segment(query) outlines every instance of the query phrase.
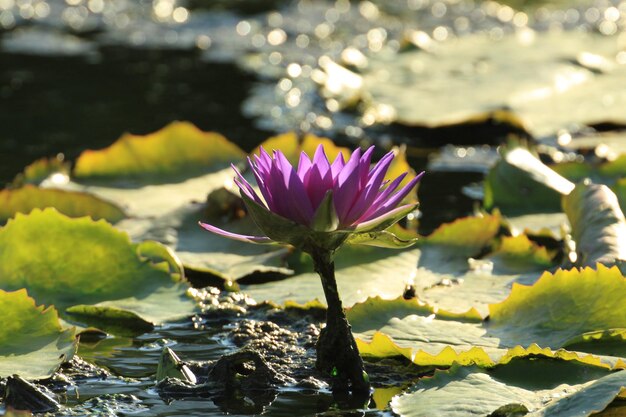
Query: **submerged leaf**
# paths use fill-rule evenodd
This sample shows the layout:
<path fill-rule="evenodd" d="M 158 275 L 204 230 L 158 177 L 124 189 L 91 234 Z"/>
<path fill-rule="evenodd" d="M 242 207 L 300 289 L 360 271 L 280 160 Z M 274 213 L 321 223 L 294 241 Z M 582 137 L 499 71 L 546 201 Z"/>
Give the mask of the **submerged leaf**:
<path fill-rule="evenodd" d="M 0 329 L 0 377 L 5 378 L 12 375 L 17 374 L 26 379 L 41 379 L 50 377 L 59 367 L 62 363 L 71 359 L 76 349 L 76 340 L 74 336 L 74 330 L 63 330 L 59 322 L 57 311 L 52 307 L 46 308 L 36 305 L 34 300 L 28 296 L 25 289 L 13 292 L 6 292 L 0 289 L 0 313 L 3 319 Z"/>

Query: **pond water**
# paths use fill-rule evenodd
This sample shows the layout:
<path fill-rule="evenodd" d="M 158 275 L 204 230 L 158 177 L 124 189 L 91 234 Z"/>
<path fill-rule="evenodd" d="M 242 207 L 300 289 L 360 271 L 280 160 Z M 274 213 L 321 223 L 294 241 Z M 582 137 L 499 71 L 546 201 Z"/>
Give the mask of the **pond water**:
<path fill-rule="evenodd" d="M 220 132 L 248 152 L 269 135 L 293 129 L 329 136 L 341 144 L 406 144 L 409 161 L 416 170 L 431 169 L 419 187 L 422 216 L 418 231 L 426 234 L 442 223 L 472 212 L 480 198 L 473 191 L 494 159 L 495 148 L 513 133 L 527 135 L 516 126 L 489 119 L 435 127 L 369 123 L 358 108 L 340 106 L 339 99 L 324 96 L 319 87 L 320 57 L 339 59 L 346 50 L 372 54 L 385 47 L 400 51 L 404 32 L 417 30 L 442 43 L 449 37 L 488 32 L 496 39 L 527 25 L 538 31 L 583 29 L 611 36 L 623 30 L 626 2 L 594 1 L 573 5 L 566 2 L 513 2 L 512 7 L 493 2 L 421 0 L 362 2 L 353 1 L 209 0 L 0 0 L 0 184 L 8 184 L 26 165 L 39 158 L 60 154 L 72 161 L 81 151 L 106 147 L 124 132 L 144 134 L 157 130 L 174 120 L 188 120 L 203 130 Z M 235 349 L 222 322 L 209 323 L 200 330 L 189 321 L 130 338 L 109 338 L 80 346 L 79 356 L 111 373 L 106 378 L 96 375 L 75 378 L 71 384 L 55 388 L 68 408 L 58 415 L 140 415 L 160 416 L 248 415 L 254 412 L 270 416 L 319 415 L 388 415 L 384 405 L 371 401 L 368 406 L 341 405 L 328 390 L 285 389 L 259 409 L 220 406 L 205 398 L 163 399 L 155 389 L 154 376 L 161 351 L 168 345 L 185 360 L 201 361 L 214 360 Z M 408 379 L 400 379 L 386 385 L 403 385 Z M 246 317 L 232 317 L 230 325 Z"/>

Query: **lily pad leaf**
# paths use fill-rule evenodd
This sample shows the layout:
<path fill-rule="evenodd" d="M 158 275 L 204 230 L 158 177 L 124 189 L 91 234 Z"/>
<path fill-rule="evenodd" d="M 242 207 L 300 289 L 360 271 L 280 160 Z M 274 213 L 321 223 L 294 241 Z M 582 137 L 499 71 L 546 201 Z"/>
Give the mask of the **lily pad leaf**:
<path fill-rule="evenodd" d="M 417 237 L 414 238 L 404 239 L 389 231 L 384 230 L 377 232 L 369 232 L 352 234 L 347 240 L 346 243 L 351 244 L 364 245 L 388 248 L 406 248 L 412 246 L 418 241 Z"/>
<path fill-rule="evenodd" d="M 497 378 L 487 372 L 473 368 L 456 367 L 448 371 L 439 371 L 431 378 L 424 378 L 411 388 L 410 392 L 394 397 L 391 403 L 392 411 L 403 417 L 410 417 L 440 415 L 455 417 L 497 415 L 526 415 L 536 417 L 585 417 L 603 410 L 616 398 L 626 381 L 626 370 L 602 376 L 597 379 L 573 385 L 563 384 L 551 389 L 532 390 L 513 385 L 508 381 Z"/>
<path fill-rule="evenodd" d="M 153 263 L 140 255 L 126 234 L 117 230 L 102 220 L 94 221 L 88 218 L 71 219 L 59 213 L 53 208 L 42 210 L 36 209 L 28 215 L 19 214 L 0 230 L 0 288 L 7 290 L 27 288 L 37 301 L 55 305 L 63 313 L 66 308 L 79 304 L 96 305 L 106 302 L 106 307 L 126 310 L 153 324 L 158 324 L 190 315 L 196 311 L 196 304 L 185 295 L 187 285 L 178 281 L 169 271 L 170 267 L 168 262 Z"/>
<path fill-rule="evenodd" d="M 311 159 L 315 153 L 316 149 L 320 144 L 324 147 L 324 151 L 330 161 L 333 161 L 341 152 L 347 162 L 351 154 L 350 149 L 343 147 L 339 147 L 330 139 L 321 137 L 311 134 L 304 135 L 301 140 L 295 132 L 288 132 L 280 135 L 268 138 L 252 151 L 250 155 L 258 155 L 260 151 L 260 146 L 270 153 L 273 150 L 280 150 L 293 165 L 297 165 L 301 152 L 305 152 Z"/>
<path fill-rule="evenodd" d="M 344 306 L 349 306 L 377 295 L 389 299 L 394 299 L 401 295 L 410 279 L 414 273 L 417 260 L 418 249 L 399 250 L 395 249 L 377 248 L 369 246 L 346 245 L 339 250 L 335 260 L 336 275 L 338 288 L 342 298 Z M 250 295 L 257 301 L 272 301 L 278 304 L 282 304 L 289 300 L 304 304 L 315 299 L 324 300 L 324 295 L 318 273 L 311 272 L 304 272 L 284 280 L 255 285 L 242 286 L 242 290 Z"/>
<path fill-rule="evenodd" d="M 62 179 L 69 177 L 70 168 L 70 164 L 64 160 L 64 156 L 60 153 L 57 157 L 51 158 L 44 158 L 37 160 L 26 167 L 23 172 L 16 176 L 12 183 L 12 187 L 20 187 L 27 184 L 35 185 L 39 185 L 45 180 L 56 175 L 60 175 Z"/>
<path fill-rule="evenodd" d="M 539 245 L 532 241 L 525 235 L 519 235 L 514 237 L 510 237 L 506 236 L 502 237 L 499 248 L 486 258 L 494 263 L 493 270 L 496 273 L 521 273 L 531 271 L 543 270 L 553 266 L 553 257 L 548 251 L 546 247 Z"/>
<path fill-rule="evenodd" d="M 36 306 L 35 302 L 23 289 L 13 292 L 6 292 L 0 289 L 0 308 L 3 318 L 3 324 L 0 329 L 0 377 L 5 378 L 12 375 L 17 374 L 26 379 L 43 379 L 52 376 L 62 363 L 70 360 L 75 352 L 77 343 L 73 329 L 63 330 L 59 322 L 57 310 L 53 307 Z"/>
<path fill-rule="evenodd" d="M 217 167 L 224 167 L 231 163 L 242 159 L 246 154 L 236 145 L 217 133 L 203 132 L 189 122 L 174 122 L 157 132 L 144 136 L 125 134 L 108 148 L 96 151 L 85 151 L 77 159 L 73 174 L 78 179 L 129 179 L 144 182 L 174 182 L 181 178 L 188 178 L 212 171 Z"/>
<path fill-rule="evenodd" d="M 79 192 L 40 188 L 30 185 L 26 185 L 20 188 L 0 190 L 0 224 L 4 223 L 18 212 L 26 214 L 36 208 L 54 207 L 60 212 L 70 217 L 76 217 L 91 216 L 94 220 L 103 219 L 115 224 L 126 217 L 122 209 L 110 202 L 101 199 L 93 195 Z"/>
<path fill-rule="evenodd" d="M 516 213 L 514 214 L 560 211 L 560 196 L 569 194 L 575 185 L 551 169 L 526 149 L 520 147 L 504 151 L 501 159 L 489 172 L 485 180 L 484 191 L 484 206 L 488 209 L 498 207 L 506 213 Z"/>
<path fill-rule="evenodd" d="M 616 196 L 607 186 L 587 183 L 579 183 L 571 194 L 563 198 L 563 207 L 572 227 L 572 236 L 576 242 L 576 250 L 578 254 L 577 263 L 582 266 L 593 266 L 598 263 L 613 265 L 617 261 L 626 261 L 626 220 L 623 214 Z"/>
<path fill-rule="evenodd" d="M 423 308 L 407 312 L 406 308 L 398 309 L 395 301 L 377 301 L 376 309 L 382 312 L 378 320 L 362 314 L 353 316 L 352 325 L 359 331 L 357 343 L 362 353 L 376 356 L 403 355 L 419 365 L 449 366 L 454 362 L 490 367 L 499 363 L 505 363 L 516 357 L 532 355 L 554 357 L 605 366 L 622 368 L 626 365 L 626 361 L 606 356 L 598 357 L 562 350 L 569 345 L 576 343 L 577 350 L 612 355 L 613 349 L 602 352 L 595 340 L 606 338 L 624 338 L 626 326 L 626 317 L 623 313 L 623 298 L 626 294 L 626 280 L 617 268 L 609 269 L 600 265 L 596 271 L 589 268 L 583 270 L 559 271 L 554 275 L 546 272 L 534 286 L 514 285 L 511 296 L 502 303 L 489 306 L 490 320 L 483 323 L 475 323 L 438 316 Z M 399 314 L 393 317 L 385 314 L 386 310 Z M 581 319 L 581 306 L 584 306 L 584 320 Z M 364 307 L 354 306 L 357 311 Z"/>
<path fill-rule="evenodd" d="M 558 348 L 567 346 L 582 339 L 587 332 L 615 329 L 626 329 L 626 305 L 622 302 L 626 294 L 626 280 L 617 267 L 609 268 L 599 264 L 596 269 L 589 268 L 566 270 L 559 270 L 553 274 L 547 272 L 532 286 L 514 285 L 509 297 L 501 303 L 490 305 L 490 319 L 487 326 L 490 334 L 506 334 L 505 338 L 510 338 L 523 345 L 527 345 L 531 343 Z"/>
<path fill-rule="evenodd" d="M 623 107 L 626 100 L 626 93 L 611 86 L 623 84 L 626 73 L 613 59 L 621 47 L 615 38 L 570 31 L 548 31 L 539 33 L 526 28 L 496 41 L 486 34 L 477 34 L 447 41 L 426 49 L 396 51 L 385 51 L 369 57 L 367 68 L 360 75 L 341 68 L 332 72 L 342 76 L 333 78 L 327 68 L 326 91 L 341 99 L 342 95 L 356 96 L 364 101 L 363 123 L 368 124 L 393 122 L 413 126 L 437 127 L 494 118 L 516 126 L 520 125 L 537 137 L 553 134 L 559 130 L 606 121 L 624 123 Z M 579 57 L 591 53 L 595 56 L 604 57 L 611 69 L 605 72 L 581 63 Z M 338 80 L 352 80 L 348 83 L 339 83 Z"/>

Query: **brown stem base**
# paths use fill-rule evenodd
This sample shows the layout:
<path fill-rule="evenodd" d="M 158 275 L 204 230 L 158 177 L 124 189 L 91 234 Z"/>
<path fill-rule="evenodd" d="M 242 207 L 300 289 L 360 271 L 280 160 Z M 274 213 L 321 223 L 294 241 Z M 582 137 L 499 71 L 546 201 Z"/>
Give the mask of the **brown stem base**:
<path fill-rule="evenodd" d="M 369 379 L 366 372 L 349 324 L 344 312 L 337 290 L 334 272 L 334 266 L 331 253 L 326 251 L 312 251 L 315 268 L 321 278 L 328 307 L 326 325 L 322 330 L 316 345 L 317 356 L 315 368 L 333 377 L 333 391 L 351 391 L 355 393 L 369 393 L 370 389 Z"/>

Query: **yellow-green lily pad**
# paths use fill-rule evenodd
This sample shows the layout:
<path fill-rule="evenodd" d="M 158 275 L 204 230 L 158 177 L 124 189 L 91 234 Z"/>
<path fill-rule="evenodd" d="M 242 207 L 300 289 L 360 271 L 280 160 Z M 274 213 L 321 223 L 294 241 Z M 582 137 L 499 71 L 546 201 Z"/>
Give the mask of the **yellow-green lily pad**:
<path fill-rule="evenodd" d="M 77 305 L 85 305 L 126 311 L 149 325 L 182 318 L 194 313 L 197 305 L 186 295 L 187 284 L 180 282 L 170 271 L 171 260 L 155 263 L 140 255 L 141 250 L 131 243 L 127 234 L 117 230 L 103 220 L 97 221 L 87 218 L 71 219 L 59 213 L 54 209 L 49 208 L 44 210 L 35 210 L 28 215 L 19 214 L 0 230 L 0 288 L 7 290 L 26 288 L 37 301 L 55 305 L 67 318 L 68 308 Z M 98 318 L 103 309 L 90 313 L 83 309 L 80 321 L 88 321 L 90 315 Z"/>
<path fill-rule="evenodd" d="M 17 374 L 26 379 L 43 379 L 52 376 L 62 363 L 71 359 L 76 349 L 77 342 L 73 329 L 62 329 L 56 309 L 52 307 L 37 306 L 34 300 L 23 289 L 13 292 L 0 291 L 0 308 L 3 318 L 3 323 L 0 329 L 0 377 L 5 378 L 12 375 Z"/>
<path fill-rule="evenodd" d="M 28 214 L 35 208 L 55 207 L 60 212 L 70 217 L 77 217 L 90 216 L 95 220 L 104 219 L 112 223 L 116 223 L 126 217 L 124 212 L 117 206 L 111 202 L 105 201 L 93 195 L 79 192 L 40 188 L 30 185 L 26 185 L 20 188 L 0 190 L 0 224 L 4 223 L 18 213 Z"/>
<path fill-rule="evenodd" d="M 111 146 L 102 150 L 83 152 L 77 160 L 72 174 L 78 179 L 130 179 L 145 182 L 165 182 L 182 177 L 186 178 L 211 171 L 217 165 L 226 166 L 232 162 L 243 158 L 245 154 L 241 149 L 218 133 L 203 132 L 189 122 L 174 122 L 158 131 L 144 136 L 125 134 Z"/>

